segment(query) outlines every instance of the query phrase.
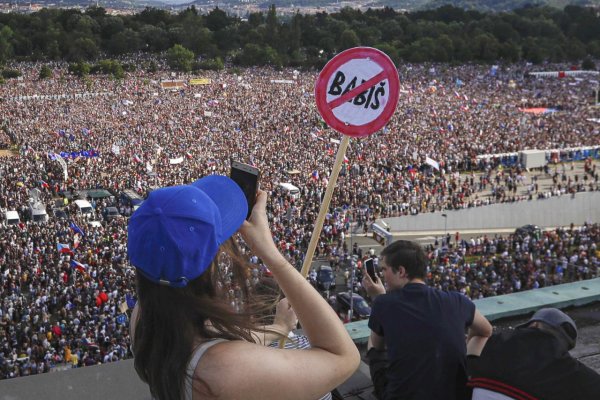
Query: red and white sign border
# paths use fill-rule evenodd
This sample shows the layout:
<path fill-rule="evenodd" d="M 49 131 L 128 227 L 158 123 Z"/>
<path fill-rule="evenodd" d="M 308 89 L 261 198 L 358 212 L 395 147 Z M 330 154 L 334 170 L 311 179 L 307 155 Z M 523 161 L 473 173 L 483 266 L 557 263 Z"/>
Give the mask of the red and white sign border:
<path fill-rule="evenodd" d="M 399 98 L 400 83 L 397 70 L 394 64 L 388 56 L 378 49 L 367 47 L 358 47 L 346 50 L 336 56 L 327 63 L 319 75 L 315 85 L 315 97 L 317 108 L 327 125 L 339 132 L 346 135 L 354 137 L 363 137 L 371 135 L 381 129 L 389 120 L 395 111 Z M 337 71 L 339 67 L 351 60 L 356 59 L 365 59 L 367 58 L 378 64 L 383 70 L 389 83 L 389 97 L 382 113 L 369 123 L 360 126 L 350 125 L 336 117 L 327 102 L 327 86 L 332 75 Z"/>

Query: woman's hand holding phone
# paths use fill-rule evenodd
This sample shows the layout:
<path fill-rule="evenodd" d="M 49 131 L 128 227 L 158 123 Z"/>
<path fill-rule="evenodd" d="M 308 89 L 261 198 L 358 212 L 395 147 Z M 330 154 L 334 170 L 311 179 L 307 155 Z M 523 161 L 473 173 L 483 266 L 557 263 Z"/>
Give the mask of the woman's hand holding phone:
<path fill-rule="evenodd" d="M 255 203 L 249 217 L 240 228 L 240 232 L 244 240 L 256 256 L 262 259 L 270 268 L 282 260 L 288 263 L 275 246 L 269 226 L 266 211 L 266 207 L 267 193 L 259 189 Z"/>

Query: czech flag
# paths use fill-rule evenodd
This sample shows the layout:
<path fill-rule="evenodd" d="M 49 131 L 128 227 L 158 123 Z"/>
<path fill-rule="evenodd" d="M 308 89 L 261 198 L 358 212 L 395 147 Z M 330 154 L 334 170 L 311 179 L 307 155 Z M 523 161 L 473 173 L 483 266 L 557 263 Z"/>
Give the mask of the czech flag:
<path fill-rule="evenodd" d="M 71 260 L 70 264 L 72 268 L 74 268 L 79 271 L 81 272 L 85 272 L 87 271 L 87 267 L 83 264 L 75 260 Z"/>
<path fill-rule="evenodd" d="M 68 254 L 72 255 L 74 254 L 73 252 L 67 244 L 58 243 L 57 245 L 57 249 L 59 253 L 64 254 Z"/>
<path fill-rule="evenodd" d="M 319 178 L 319 172 L 316 170 L 314 170 L 311 175 L 314 180 L 318 180 Z"/>

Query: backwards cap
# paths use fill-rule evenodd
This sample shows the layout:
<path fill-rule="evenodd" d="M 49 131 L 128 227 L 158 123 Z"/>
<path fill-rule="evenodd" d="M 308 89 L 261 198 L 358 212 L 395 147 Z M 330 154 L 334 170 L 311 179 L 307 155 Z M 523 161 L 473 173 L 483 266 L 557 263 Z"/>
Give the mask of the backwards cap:
<path fill-rule="evenodd" d="M 151 281 L 175 287 L 183 287 L 206 271 L 217 253 L 219 246 L 232 236 L 242 224 L 247 214 L 247 203 L 243 192 L 237 184 L 228 177 L 215 175 L 211 175 L 198 180 L 190 185 L 173 186 L 154 190 L 130 218 L 128 226 L 128 255 L 133 266 Z"/>

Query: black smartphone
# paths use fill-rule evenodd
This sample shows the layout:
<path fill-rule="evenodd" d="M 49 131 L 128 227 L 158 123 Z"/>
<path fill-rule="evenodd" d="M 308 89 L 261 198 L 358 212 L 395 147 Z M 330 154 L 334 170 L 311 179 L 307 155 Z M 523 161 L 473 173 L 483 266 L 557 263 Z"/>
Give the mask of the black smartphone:
<path fill-rule="evenodd" d="M 232 160 L 230 177 L 238 184 L 244 193 L 247 200 L 248 208 L 248 213 L 246 218 L 249 218 L 256 199 L 260 175 L 259 169 L 253 166 L 235 161 Z"/>
<path fill-rule="evenodd" d="M 364 262 L 366 269 L 367 272 L 373 281 L 373 282 L 377 282 L 378 279 L 376 274 L 375 271 L 374 263 L 372 258 L 368 258 L 370 259 L 366 259 Z"/>

